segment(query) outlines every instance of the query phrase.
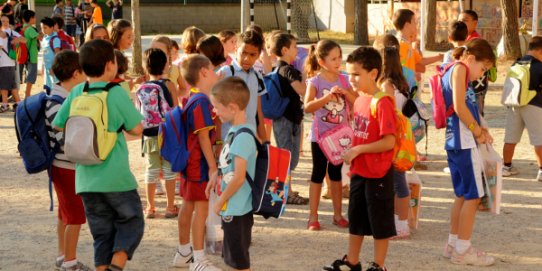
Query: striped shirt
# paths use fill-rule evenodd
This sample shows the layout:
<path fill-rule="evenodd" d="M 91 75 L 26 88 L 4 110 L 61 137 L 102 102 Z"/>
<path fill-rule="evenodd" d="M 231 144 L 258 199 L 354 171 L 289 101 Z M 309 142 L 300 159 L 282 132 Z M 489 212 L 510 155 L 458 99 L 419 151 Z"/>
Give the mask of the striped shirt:
<path fill-rule="evenodd" d="M 72 5 L 66 5 L 64 8 L 64 16 L 65 24 L 68 25 L 74 25 L 76 24 L 75 13 L 75 7 Z"/>
<path fill-rule="evenodd" d="M 54 166 L 62 168 L 75 170 L 75 164 L 67 159 L 64 153 L 64 136 L 63 132 L 53 129 L 51 124 L 53 121 L 62 104 L 52 100 L 48 100 L 46 103 L 45 114 L 46 117 L 45 122 L 48 131 L 50 146 L 53 150 L 58 143 L 60 146 L 60 150 L 56 154 L 55 159 L 53 163 Z M 69 93 L 66 90 L 57 84 L 55 84 L 51 91 L 51 95 L 57 95 L 65 99 Z"/>

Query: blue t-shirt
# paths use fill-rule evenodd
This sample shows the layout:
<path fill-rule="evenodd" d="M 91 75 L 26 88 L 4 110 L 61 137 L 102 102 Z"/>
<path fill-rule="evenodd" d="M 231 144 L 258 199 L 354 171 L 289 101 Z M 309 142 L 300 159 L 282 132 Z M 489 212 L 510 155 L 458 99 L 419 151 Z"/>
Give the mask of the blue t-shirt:
<path fill-rule="evenodd" d="M 51 69 L 52 65 L 55 55 L 55 49 L 60 48 L 61 48 L 61 42 L 56 32 L 54 32 L 50 35 L 48 35 L 44 37 L 41 43 L 41 47 L 43 52 L 43 59 L 44 65 L 47 70 Z M 54 48 L 51 48 L 51 39 L 52 41 L 52 47 Z"/>
<path fill-rule="evenodd" d="M 232 126 L 228 132 L 219 159 L 219 167 L 223 175 L 221 183 L 221 191 L 224 191 L 233 177 L 235 166 L 235 158 L 237 156 L 247 161 L 247 171 L 250 177 L 254 179 L 255 171 L 257 150 L 254 137 L 248 133 L 243 132 L 236 136 L 230 144 L 229 143 L 234 134 L 241 128 L 248 128 L 254 132 L 255 132 L 253 126 L 245 124 L 244 125 Z M 241 187 L 227 202 L 221 213 L 222 216 L 242 216 L 252 211 L 252 191 L 250 185 L 244 175 L 245 181 Z"/>

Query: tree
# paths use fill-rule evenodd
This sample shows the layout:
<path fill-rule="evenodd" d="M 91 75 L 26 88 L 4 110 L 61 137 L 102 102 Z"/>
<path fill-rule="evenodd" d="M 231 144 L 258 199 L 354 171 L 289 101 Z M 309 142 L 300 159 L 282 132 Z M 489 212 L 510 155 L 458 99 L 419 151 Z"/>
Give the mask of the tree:
<path fill-rule="evenodd" d="M 131 0 L 131 10 L 132 24 L 134 31 L 134 38 L 132 54 L 132 61 L 133 73 L 139 75 L 143 75 L 144 71 L 142 65 L 142 53 L 141 38 L 140 15 L 139 0 Z"/>
<path fill-rule="evenodd" d="M 368 0 L 354 0 L 355 17 L 354 20 L 354 43 L 358 45 L 369 45 L 368 26 Z"/>
<path fill-rule="evenodd" d="M 424 34 L 425 46 L 426 49 L 433 50 L 437 49 L 436 38 L 436 11 L 437 13 L 436 7 L 437 5 L 436 0 L 427 0 L 424 7 L 426 16 L 423 27 L 425 28 Z M 423 47 L 424 45 L 420 45 Z"/>
<path fill-rule="evenodd" d="M 504 0 L 500 0 L 503 12 L 502 17 L 502 24 L 504 43 L 504 50 L 506 58 L 515 59 L 521 57 L 521 51 L 519 37 L 518 10 L 517 11 L 516 1 Z"/>

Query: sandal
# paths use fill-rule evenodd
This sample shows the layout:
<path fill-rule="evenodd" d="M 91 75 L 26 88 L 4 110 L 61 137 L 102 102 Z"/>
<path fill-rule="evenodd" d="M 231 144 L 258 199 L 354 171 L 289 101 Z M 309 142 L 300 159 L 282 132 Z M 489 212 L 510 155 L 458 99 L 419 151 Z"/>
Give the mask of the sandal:
<path fill-rule="evenodd" d="M 146 209 L 145 212 L 145 218 L 148 219 L 152 219 L 156 217 L 155 210 L 156 209 Z"/>
<path fill-rule="evenodd" d="M 321 228 L 320 223 L 317 221 L 310 222 L 310 220 L 307 224 L 307 229 L 310 231 L 319 231 Z"/>
<path fill-rule="evenodd" d="M 349 222 L 345 219 L 342 217 L 340 218 L 342 219 L 336 220 L 334 218 L 332 223 L 340 228 L 345 228 L 349 227 Z"/>
<path fill-rule="evenodd" d="M 287 203 L 289 204 L 300 205 L 304 205 L 308 204 L 309 199 L 298 195 L 299 194 L 295 194 L 291 195 L 288 195 Z"/>
<path fill-rule="evenodd" d="M 175 206 L 171 209 L 168 208 L 166 209 L 165 218 L 173 218 L 177 217 L 179 212 L 179 207 L 178 209 L 177 205 L 173 205 Z"/>

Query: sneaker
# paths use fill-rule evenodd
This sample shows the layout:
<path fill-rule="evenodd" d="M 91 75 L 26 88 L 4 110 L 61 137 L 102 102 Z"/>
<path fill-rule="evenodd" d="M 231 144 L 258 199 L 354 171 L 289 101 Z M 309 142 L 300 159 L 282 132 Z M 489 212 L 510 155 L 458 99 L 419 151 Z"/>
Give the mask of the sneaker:
<path fill-rule="evenodd" d="M 410 229 L 407 225 L 407 227 L 403 229 L 399 229 L 399 228 L 396 224 L 396 231 L 397 235 L 390 238 L 392 240 L 405 239 L 409 237 L 410 235 Z"/>
<path fill-rule="evenodd" d="M 447 243 L 446 244 L 444 248 L 442 256 L 448 259 L 450 259 L 452 257 L 452 253 L 455 249 L 454 247 Z"/>
<path fill-rule="evenodd" d="M 173 263 L 174 267 L 189 267 L 191 263 L 193 263 L 194 262 L 192 250 L 188 255 L 185 256 L 183 255 L 177 250 L 173 260 Z"/>
<path fill-rule="evenodd" d="M 328 266 L 324 266 L 323 269 L 325 271 L 361 271 L 362 269 L 361 263 L 359 263 L 355 265 L 350 264 L 347 260 L 347 255 L 346 255 L 341 259 L 335 260 L 332 264 Z"/>
<path fill-rule="evenodd" d="M 537 180 L 540 182 L 542 182 L 542 171 L 540 170 L 539 169 L 537 176 Z"/>
<path fill-rule="evenodd" d="M 8 112 L 9 110 L 9 106 L 2 105 L 1 107 L 0 105 L 0 113 Z"/>
<path fill-rule="evenodd" d="M 64 260 L 63 256 L 61 259 L 56 259 L 55 262 L 55 270 L 60 270 L 60 269 L 62 266 Z"/>
<path fill-rule="evenodd" d="M 486 254 L 486 253 L 477 250 L 471 246 L 464 254 L 459 254 L 455 249 L 452 251 L 451 262 L 455 264 L 462 265 L 486 266 L 494 265 L 495 258 Z"/>
<path fill-rule="evenodd" d="M 510 176 L 519 174 L 519 172 L 516 168 L 512 166 L 508 167 L 509 166 L 503 166 L 502 172 L 502 176 L 504 177 L 508 177 Z"/>
<path fill-rule="evenodd" d="M 156 193 L 154 194 L 159 195 L 163 195 L 165 194 L 163 189 L 162 186 L 161 182 L 157 182 L 156 185 L 156 191 L 155 189 Z"/>
<path fill-rule="evenodd" d="M 89 267 L 78 261 L 77 264 L 71 267 L 61 267 L 60 270 L 63 271 L 92 271 L 95 269 L 90 267 Z"/>
<path fill-rule="evenodd" d="M 377 263 L 373 262 L 370 262 L 371 266 L 367 269 L 365 270 L 368 271 L 386 271 L 388 270 L 384 267 L 379 266 Z"/>
<path fill-rule="evenodd" d="M 189 271 L 221 271 L 223 270 L 219 268 L 213 265 L 213 264 L 208 258 L 204 257 L 198 261 L 193 261 L 195 262 L 190 263 Z"/>

